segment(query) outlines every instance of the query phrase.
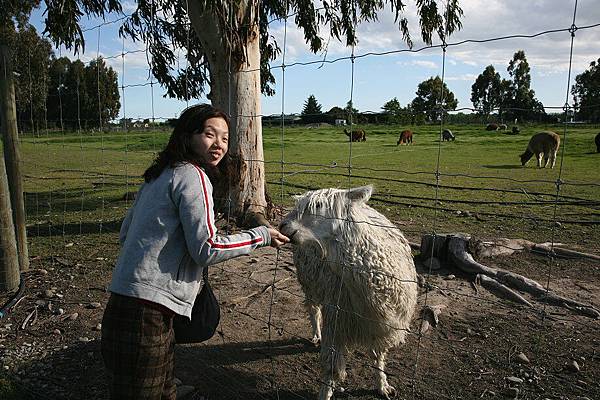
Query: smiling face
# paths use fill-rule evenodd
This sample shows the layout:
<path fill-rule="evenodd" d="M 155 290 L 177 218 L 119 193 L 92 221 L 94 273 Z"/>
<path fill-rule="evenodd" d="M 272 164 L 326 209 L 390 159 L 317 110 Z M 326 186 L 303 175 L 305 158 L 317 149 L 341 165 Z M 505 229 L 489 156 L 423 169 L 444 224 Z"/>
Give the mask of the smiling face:
<path fill-rule="evenodd" d="M 226 122 L 223 118 L 217 117 L 206 119 L 203 131 L 192 134 L 190 142 L 192 150 L 202 161 L 202 163 L 208 166 L 216 167 L 225 155 L 228 149 L 228 142 L 229 130 Z"/>

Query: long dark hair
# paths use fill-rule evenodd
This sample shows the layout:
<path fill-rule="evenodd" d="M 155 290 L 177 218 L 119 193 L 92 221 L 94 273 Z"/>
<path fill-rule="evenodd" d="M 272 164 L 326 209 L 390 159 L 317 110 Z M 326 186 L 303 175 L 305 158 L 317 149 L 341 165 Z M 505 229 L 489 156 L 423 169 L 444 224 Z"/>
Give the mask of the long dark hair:
<path fill-rule="evenodd" d="M 181 163 L 188 162 L 203 167 L 211 178 L 216 178 L 225 173 L 230 160 L 227 152 L 217 167 L 211 167 L 203 164 L 201 159 L 194 153 L 191 147 L 191 140 L 192 135 L 203 131 L 206 120 L 217 117 L 224 119 L 229 128 L 230 122 L 228 115 L 223 111 L 208 104 L 199 104 L 186 108 L 181 114 L 171 135 L 168 143 L 162 151 L 158 153 L 157 157 L 143 175 L 145 182 L 149 182 L 157 178 L 163 171 L 166 167 L 174 167 Z"/>

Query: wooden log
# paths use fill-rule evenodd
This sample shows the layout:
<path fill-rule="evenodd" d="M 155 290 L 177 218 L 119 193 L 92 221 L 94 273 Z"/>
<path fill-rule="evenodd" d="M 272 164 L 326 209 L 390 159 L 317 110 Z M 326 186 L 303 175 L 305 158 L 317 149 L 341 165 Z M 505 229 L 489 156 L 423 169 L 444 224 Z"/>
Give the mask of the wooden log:
<path fill-rule="evenodd" d="M 507 271 L 500 271 L 497 277 L 498 281 L 502 282 L 514 288 L 534 295 L 538 300 L 549 304 L 568 308 L 582 315 L 594 318 L 600 318 L 600 312 L 591 306 L 573 300 L 556 294 L 545 288 L 537 282 L 524 276 Z"/>
<path fill-rule="evenodd" d="M 515 289 L 527 292 L 535 296 L 541 296 L 545 294 L 546 290 L 541 284 L 536 281 L 515 273 L 509 271 L 503 270 L 499 270 L 497 277 L 498 281 Z"/>
<path fill-rule="evenodd" d="M 533 308 L 533 305 L 519 294 L 496 280 L 487 276 L 482 274 L 478 274 L 476 279 L 480 282 L 482 286 L 499 297 L 522 304 Z"/>
<path fill-rule="evenodd" d="M 469 249 L 478 257 L 490 257 L 508 255 L 525 250 L 548 255 L 552 255 L 558 258 L 584 258 L 599 261 L 600 255 L 577 251 L 565 248 L 563 243 L 536 243 L 523 239 L 516 239 L 501 238 L 487 241 L 471 239 Z"/>
<path fill-rule="evenodd" d="M 449 237 L 448 248 L 448 259 L 452 262 L 459 268 L 464 271 L 470 273 L 486 275 L 490 277 L 495 277 L 499 273 L 497 269 L 488 267 L 475 261 L 469 252 L 467 252 L 467 247 L 470 237 L 459 235 Z"/>
<path fill-rule="evenodd" d="M 436 235 L 431 234 L 427 234 L 422 236 L 421 240 L 420 251 L 421 256 L 423 259 L 427 259 L 431 257 L 435 257 L 443 261 L 446 261 L 448 256 L 447 247 L 447 243 L 448 235 L 444 234 Z"/>
<path fill-rule="evenodd" d="M 550 255 L 550 254 L 554 253 L 555 256 L 567 258 L 585 258 L 600 261 L 600 256 L 598 255 L 587 253 L 577 251 L 558 247 L 553 247 L 544 243 L 545 244 L 533 244 L 531 251 L 535 251 Z"/>
<path fill-rule="evenodd" d="M 499 256 L 510 255 L 516 252 L 522 251 L 534 245 L 534 243 L 521 239 L 513 239 L 502 238 L 495 240 L 487 241 L 471 239 L 469 245 L 470 252 L 479 257 L 486 258 Z"/>

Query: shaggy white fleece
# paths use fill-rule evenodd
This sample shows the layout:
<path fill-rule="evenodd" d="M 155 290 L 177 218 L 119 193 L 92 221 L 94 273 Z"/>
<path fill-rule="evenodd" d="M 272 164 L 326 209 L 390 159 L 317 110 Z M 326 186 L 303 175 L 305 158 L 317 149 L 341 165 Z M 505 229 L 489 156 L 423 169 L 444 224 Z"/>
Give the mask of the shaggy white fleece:
<path fill-rule="evenodd" d="M 372 186 L 366 186 L 348 190 L 336 189 L 324 189 L 308 192 L 298 198 L 295 209 L 286 216 L 280 227 L 281 231 L 292 239 L 295 264 L 299 281 L 305 294 L 305 302 L 313 329 L 313 342 L 321 342 L 321 363 L 323 384 L 318 397 L 322 400 L 330 400 L 334 387 L 345 378 L 345 355 L 351 348 L 361 348 L 375 355 L 376 386 L 379 392 L 388 399 L 396 391 L 388 382 L 384 371 L 386 354 L 389 348 L 404 342 L 417 301 L 416 273 L 409 244 L 401 232 L 384 216 L 366 204 L 372 193 Z"/>

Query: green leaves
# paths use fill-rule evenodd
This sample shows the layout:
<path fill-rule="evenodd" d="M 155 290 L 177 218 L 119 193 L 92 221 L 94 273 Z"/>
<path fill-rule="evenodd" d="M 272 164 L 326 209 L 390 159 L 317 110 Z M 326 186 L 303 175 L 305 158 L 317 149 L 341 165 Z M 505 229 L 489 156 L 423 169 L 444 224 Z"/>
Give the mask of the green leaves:
<path fill-rule="evenodd" d="M 313 123 L 322 121 L 322 107 L 317 101 L 315 95 L 310 95 L 304 104 L 304 106 L 301 115 L 302 121 L 305 123 Z"/>
<path fill-rule="evenodd" d="M 356 28 L 361 22 L 376 21 L 379 13 L 387 6 L 391 8 L 404 41 L 412 47 L 411 33 L 408 28 L 408 17 L 405 13 L 405 3 L 401 0 L 332 0 L 323 2 L 323 7 L 316 9 L 312 0 L 252 0 L 237 2 L 226 0 L 202 0 L 192 3 L 181 0 L 139 0 L 137 10 L 125 18 L 119 34 L 147 44 L 152 73 L 166 89 L 168 96 L 183 99 L 199 98 L 205 91 L 212 79 L 225 79 L 212 76 L 215 69 L 210 63 L 224 63 L 232 66 L 233 72 L 238 71 L 241 65 L 247 61 L 247 46 L 256 34 L 253 28 L 258 24 L 260 45 L 261 92 L 271 96 L 275 93 L 272 86 L 275 81 L 268 64 L 282 52 L 279 45 L 269 34 L 273 21 L 289 17 L 297 27 L 303 31 L 305 41 L 314 53 L 322 51 L 327 45 L 320 30 L 328 30 L 330 36 L 349 45 L 357 44 Z M 46 32 L 56 45 L 62 44 L 76 52 L 84 49 L 85 43 L 80 24 L 82 15 L 104 17 L 109 13 L 122 14 L 122 0 L 46 0 Z M 457 0 L 447 2 L 442 10 L 434 0 L 417 0 L 416 5 L 416 16 L 420 22 L 421 36 L 426 43 L 431 44 L 435 33 L 443 40 L 461 27 L 460 19 L 463 14 Z M 25 11 L 37 6 L 40 0 L 27 0 Z M 179 65 L 179 52 L 187 58 L 184 66 Z M 190 8 L 196 9 L 199 15 L 190 16 L 191 12 Z"/>
<path fill-rule="evenodd" d="M 588 70 L 576 76 L 575 83 L 572 88 L 571 92 L 574 97 L 575 107 L 579 121 L 580 120 L 596 123 L 600 122 L 600 93 L 600 58 L 596 61 L 592 61 Z"/>
<path fill-rule="evenodd" d="M 476 79 L 472 87 L 471 101 L 476 109 L 477 108 L 479 113 L 485 116 L 488 115 L 502 104 L 503 97 L 502 93 L 503 89 L 502 85 L 502 81 L 499 74 L 492 65 L 488 65 L 485 69 Z"/>
<path fill-rule="evenodd" d="M 109 13 L 122 13 L 121 1 L 117 0 L 77 0 L 73 1 L 55 0 L 46 0 L 46 28 L 43 33 L 48 35 L 57 47 L 62 44 L 68 49 L 73 49 L 76 54 L 80 51 L 84 51 L 85 45 L 85 39 L 80 24 L 81 17 L 85 15 L 87 17 L 103 17 Z"/>
<path fill-rule="evenodd" d="M 411 104 L 413 112 L 425 114 L 430 121 L 434 121 L 441 117 L 443 111 L 453 110 L 457 108 L 458 102 L 454 95 L 448 88 L 445 82 L 443 84 L 440 77 L 436 76 L 420 83 L 417 89 L 416 96 Z"/>
<path fill-rule="evenodd" d="M 118 117 L 121 104 L 120 100 L 117 74 L 112 68 L 107 66 L 102 58 L 94 59 L 86 66 L 79 60 L 71 61 L 65 57 L 53 59 L 50 68 L 49 90 L 47 104 L 47 116 L 50 126 L 73 129 L 97 127 L 106 125 L 109 121 Z"/>

